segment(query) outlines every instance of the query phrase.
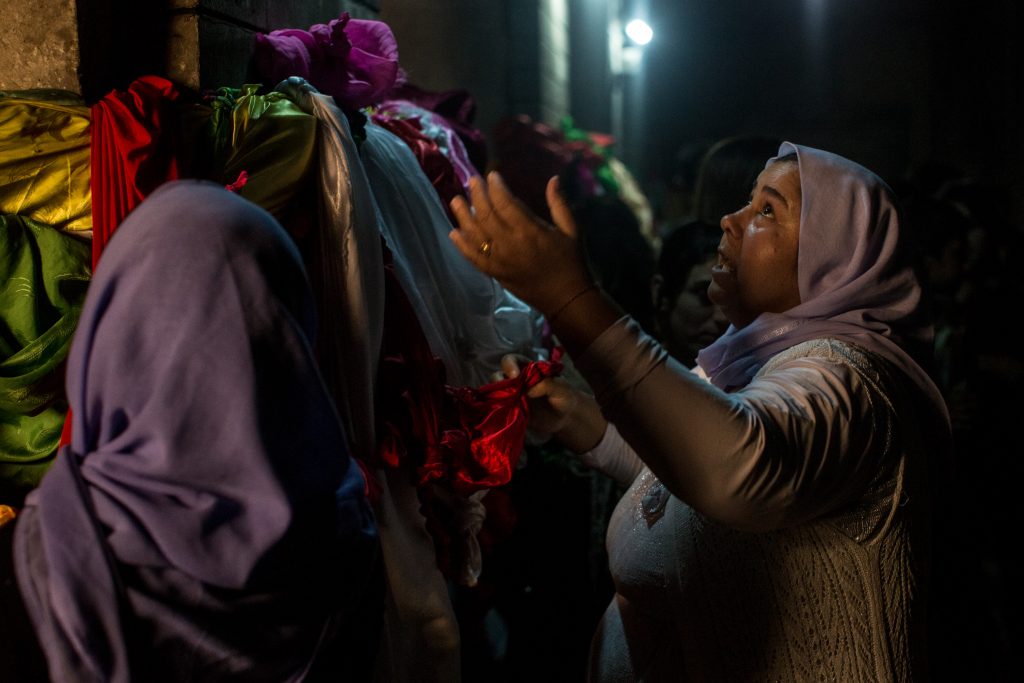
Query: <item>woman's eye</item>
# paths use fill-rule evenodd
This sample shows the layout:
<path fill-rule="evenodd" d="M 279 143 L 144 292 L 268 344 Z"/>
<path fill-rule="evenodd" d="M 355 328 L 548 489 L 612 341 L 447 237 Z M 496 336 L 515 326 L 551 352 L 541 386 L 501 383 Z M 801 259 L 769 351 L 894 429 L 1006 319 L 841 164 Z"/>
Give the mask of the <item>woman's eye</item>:
<path fill-rule="evenodd" d="M 766 204 L 760 211 L 759 213 L 764 216 L 769 217 L 773 217 L 773 210 L 770 204 Z"/>

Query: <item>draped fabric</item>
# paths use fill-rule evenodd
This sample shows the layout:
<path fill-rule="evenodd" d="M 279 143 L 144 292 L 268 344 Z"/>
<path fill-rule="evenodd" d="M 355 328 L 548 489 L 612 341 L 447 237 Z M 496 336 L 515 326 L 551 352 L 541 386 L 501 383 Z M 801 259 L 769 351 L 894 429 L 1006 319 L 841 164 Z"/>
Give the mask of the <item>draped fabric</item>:
<path fill-rule="evenodd" d="M 295 29 L 278 30 L 256 36 L 254 62 L 261 76 L 269 83 L 277 83 L 290 77 L 300 77 L 312 84 L 318 91 L 335 98 L 339 105 L 347 109 L 358 109 L 378 102 L 386 92 L 405 78 L 399 68 L 397 44 L 389 26 L 381 21 L 352 19 L 346 11 L 340 17 L 325 24 L 315 24 L 307 30 Z"/>
<path fill-rule="evenodd" d="M 311 278 L 316 289 L 320 327 L 317 344 L 320 367 L 342 417 L 354 455 L 365 461 L 372 460 L 376 447 L 374 408 L 375 401 L 374 382 L 379 360 L 383 326 L 385 292 L 381 241 L 371 192 L 346 115 L 326 96 L 301 79 L 291 78 L 277 87 L 317 121 L 319 145 L 319 213 L 317 237 L 307 257 L 311 264 Z"/>
<path fill-rule="evenodd" d="M 274 91 L 259 95 L 259 85 L 248 84 L 238 88 L 220 87 L 205 104 L 187 106 L 183 114 L 183 128 L 190 139 L 194 139 L 200 150 L 188 152 L 192 155 L 187 165 L 190 175 L 206 178 L 222 184 L 234 183 L 242 173 L 246 173 L 246 181 L 238 190 L 240 195 L 264 208 L 280 220 L 284 220 L 314 167 L 317 127 L 315 119 L 292 102 L 286 94 Z"/>
<path fill-rule="evenodd" d="M 388 246 L 394 254 L 395 273 L 410 301 L 432 351 L 443 362 L 449 384 L 478 386 L 486 383 L 504 354 L 515 352 L 531 357 L 541 357 L 544 351 L 538 348 L 542 319 L 535 311 L 502 288 L 497 282 L 476 270 L 455 248 L 448 237 L 451 225 L 436 193 L 407 146 L 393 134 L 372 123 L 366 126 L 366 138 L 359 150 L 380 214 L 378 223 Z"/>
<path fill-rule="evenodd" d="M 375 114 L 372 119 L 377 125 L 389 131 L 408 145 L 427 178 L 436 191 L 442 204 L 449 216 L 448 204 L 453 198 L 464 194 L 464 188 L 451 162 L 442 152 L 437 142 L 429 137 L 410 119 Z"/>
<path fill-rule="evenodd" d="M 430 112 L 437 117 L 432 122 L 455 132 L 465 150 L 471 166 L 476 169 L 486 169 L 488 164 L 487 143 L 483 133 L 473 125 L 476 112 L 476 102 L 469 92 L 463 89 L 456 89 L 437 92 L 424 90 L 410 83 L 398 83 L 387 95 L 381 106 L 387 107 L 392 102 L 407 103 Z"/>
<path fill-rule="evenodd" d="M 367 587 L 377 543 L 359 469 L 350 462 L 342 427 L 316 367 L 310 344 L 315 332 L 314 304 L 297 249 L 271 215 L 216 185 L 184 180 L 159 189 L 130 215 L 110 243 L 90 288 L 68 362 L 68 396 L 74 411 L 72 442 L 27 501 L 16 530 L 17 577 L 55 680 L 96 681 L 261 680 L 364 679 L 368 671 L 356 665 L 370 655 L 364 644 L 346 638 L 374 628 L 362 620 L 380 610 L 363 611 L 374 594 Z"/>
<path fill-rule="evenodd" d="M 3 487 L 19 491 L 34 487 L 49 467 L 56 452 L 66 409 L 63 381 L 63 367 L 90 279 L 90 249 L 86 242 L 24 217 L 3 214 L 0 218 L 0 481 Z"/>
<path fill-rule="evenodd" d="M 90 186 L 90 110 L 77 94 L 58 90 L 0 91 L 0 214 L 15 214 L 64 231 L 88 231 L 92 229 Z"/>
<path fill-rule="evenodd" d="M 178 90 L 169 80 L 156 76 L 144 76 L 134 81 L 125 92 L 113 91 L 92 106 L 91 165 L 90 188 L 91 192 L 93 233 L 92 240 L 94 268 L 111 235 L 128 213 L 159 185 L 178 176 L 176 141 L 172 139 L 173 103 L 178 98 Z"/>
<path fill-rule="evenodd" d="M 779 147 L 779 156 L 797 153 L 802 197 L 798 260 L 798 281 L 801 303 L 785 313 L 764 313 L 741 330 L 731 326 L 723 336 L 698 354 L 698 363 L 716 386 L 727 389 L 745 386 L 770 357 L 798 343 L 823 337 L 846 340 L 880 355 L 906 374 L 944 415 L 947 411 L 940 392 L 914 358 L 915 351 L 927 349 L 932 337 L 932 329 L 901 230 L 899 211 L 890 189 L 877 175 L 856 163 L 829 152 L 785 142 Z"/>
<path fill-rule="evenodd" d="M 519 375 L 476 388 L 466 387 L 449 387 L 448 392 L 456 402 L 461 431 L 447 430 L 446 436 L 460 434 L 456 439 L 445 438 L 441 445 L 451 451 L 450 463 L 440 458 L 429 458 L 421 469 L 421 477 L 426 480 L 449 476 L 453 478 L 453 487 L 456 492 L 467 494 L 479 489 L 499 486 L 509 482 L 523 447 L 529 417 L 526 392 L 538 383 L 561 372 L 561 363 L 546 361 L 533 361 L 524 366 Z M 461 434 L 467 435 L 469 439 L 462 439 Z"/>

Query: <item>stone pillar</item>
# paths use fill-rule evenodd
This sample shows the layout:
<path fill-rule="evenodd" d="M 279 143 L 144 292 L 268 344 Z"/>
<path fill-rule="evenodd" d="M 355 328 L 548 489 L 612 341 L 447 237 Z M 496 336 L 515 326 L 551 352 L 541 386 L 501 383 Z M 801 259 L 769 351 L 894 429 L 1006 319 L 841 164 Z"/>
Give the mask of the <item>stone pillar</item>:
<path fill-rule="evenodd" d="M 54 88 L 78 91 L 79 48 L 76 0 L 6 0 L 2 12 L 4 27 L 0 34 L 0 90 L 40 88 Z"/>
<path fill-rule="evenodd" d="M 79 92 L 90 102 L 114 88 L 124 87 L 133 79 L 148 72 L 167 76 L 181 84 L 195 88 L 242 84 L 248 77 L 254 34 L 281 28 L 303 28 L 337 18 L 343 10 L 358 18 L 377 18 L 380 0 L 307 0 L 284 2 L 277 0 L 170 0 L 164 3 L 143 0 L 6 0 L 3 12 L 4 30 L 0 35 L 0 90 L 36 88 L 58 88 Z"/>

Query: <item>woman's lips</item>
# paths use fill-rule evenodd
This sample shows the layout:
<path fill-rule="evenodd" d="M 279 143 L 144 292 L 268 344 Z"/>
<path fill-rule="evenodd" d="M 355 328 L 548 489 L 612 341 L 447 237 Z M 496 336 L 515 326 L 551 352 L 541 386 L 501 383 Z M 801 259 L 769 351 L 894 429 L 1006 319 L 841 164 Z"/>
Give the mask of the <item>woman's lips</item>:
<path fill-rule="evenodd" d="M 733 265 L 729 262 L 723 259 L 720 259 L 719 263 L 711 268 L 711 275 L 714 282 L 721 285 L 723 281 L 733 279 L 735 272 Z"/>

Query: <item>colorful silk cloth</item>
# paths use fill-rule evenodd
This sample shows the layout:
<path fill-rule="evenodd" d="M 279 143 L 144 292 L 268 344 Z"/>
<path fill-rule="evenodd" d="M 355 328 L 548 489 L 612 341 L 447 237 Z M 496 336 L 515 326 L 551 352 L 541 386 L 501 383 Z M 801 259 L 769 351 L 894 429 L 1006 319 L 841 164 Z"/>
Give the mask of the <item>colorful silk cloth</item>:
<path fill-rule="evenodd" d="M 173 133 L 174 110 L 172 106 L 178 95 L 177 89 L 169 80 L 156 76 L 144 76 L 134 81 L 125 92 L 113 91 L 92 106 L 91 183 L 93 233 L 92 239 L 93 267 L 97 263 L 106 244 L 123 219 L 151 192 L 166 181 L 179 177 Z"/>
<path fill-rule="evenodd" d="M 309 82 L 320 92 L 334 97 L 342 108 L 357 109 L 376 103 L 394 86 L 405 79 L 399 67 L 397 44 L 389 25 L 379 21 L 353 19 L 344 11 L 337 20 L 311 26 L 308 30 L 285 29 L 257 35 L 253 60 L 261 77 L 268 83 L 277 83 L 290 77 L 300 77 Z"/>
<path fill-rule="evenodd" d="M 28 91 L 0 91 L 0 214 L 14 214 L 64 231 L 87 231 L 92 229 L 90 186 L 90 110 L 77 94 L 56 90 L 32 90 Z"/>
<path fill-rule="evenodd" d="M 291 101 L 285 93 L 274 91 L 259 95 L 260 85 L 247 84 L 239 88 L 219 88 L 206 103 L 186 105 L 182 109 L 182 138 L 193 141 L 182 150 L 184 167 L 190 176 L 205 178 L 224 185 L 235 183 L 244 171 L 247 180 L 237 190 L 239 194 L 270 212 L 279 220 L 285 221 L 313 168 L 315 158 L 317 127 L 316 119 Z"/>
<path fill-rule="evenodd" d="M 447 209 L 451 200 L 466 193 L 469 178 L 480 173 L 472 168 L 457 136 L 430 122 L 429 113 L 410 104 L 392 102 L 374 111 L 371 118 L 374 123 L 388 130 L 405 142 L 415 156 L 420 166 L 436 191 L 443 205 Z"/>
<path fill-rule="evenodd" d="M 0 217 L 0 487 L 15 500 L 37 484 L 51 464 L 57 448 L 66 409 L 63 367 L 90 280 L 90 249 L 87 242 L 24 217 L 4 215 Z"/>
<path fill-rule="evenodd" d="M 432 351 L 444 364 L 448 382 L 454 385 L 478 386 L 486 383 L 504 355 L 515 352 L 533 358 L 541 358 L 545 352 L 540 346 L 542 319 L 534 310 L 471 265 L 455 248 L 448 235 L 452 227 L 440 199 L 409 148 L 399 137 L 370 122 L 366 127 L 366 138 L 359 150 L 380 214 L 378 223 L 382 234 L 394 255 L 395 273 L 411 304 Z"/>
<path fill-rule="evenodd" d="M 382 247 L 373 198 L 346 115 L 334 103 L 333 98 L 320 93 L 302 79 L 290 78 L 278 85 L 277 89 L 285 93 L 304 111 L 311 115 L 319 127 L 318 162 L 318 220 L 313 238 L 306 241 L 306 258 L 317 301 L 321 324 L 318 330 L 317 353 L 321 371 L 332 393 L 346 429 L 353 454 L 365 462 L 372 460 L 376 447 L 374 408 L 375 400 L 374 388 L 382 338 L 385 295 Z"/>
<path fill-rule="evenodd" d="M 396 85 L 388 94 L 381 106 L 385 106 L 390 102 L 405 102 L 428 111 L 439 118 L 433 120 L 444 128 L 450 129 L 456 133 L 465 149 L 471 166 L 477 169 L 486 169 L 488 165 L 487 144 L 484 134 L 473 125 L 476 114 L 476 102 L 467 90 L 459 89 L 440 91 L 428 91 L 407 82 Z"/>
<path fill-rule="evenodd" d="M 445 369 L 432 353 L 411 309 L 411 305 L 389 265 L 384 343 L 380 371 L 381 462 L 395 468 L 409 457 L 416 467 L 418 486 L 435 481 L 463 498 L 484 489 L 500 486 L 509 482 L 523 447 L 529 416 L 526 392 L 540 381 L 561 372 L 561 362 L 537 361 L 529 363 L 518 376 L 476 388 L 445 385 Z"/>

